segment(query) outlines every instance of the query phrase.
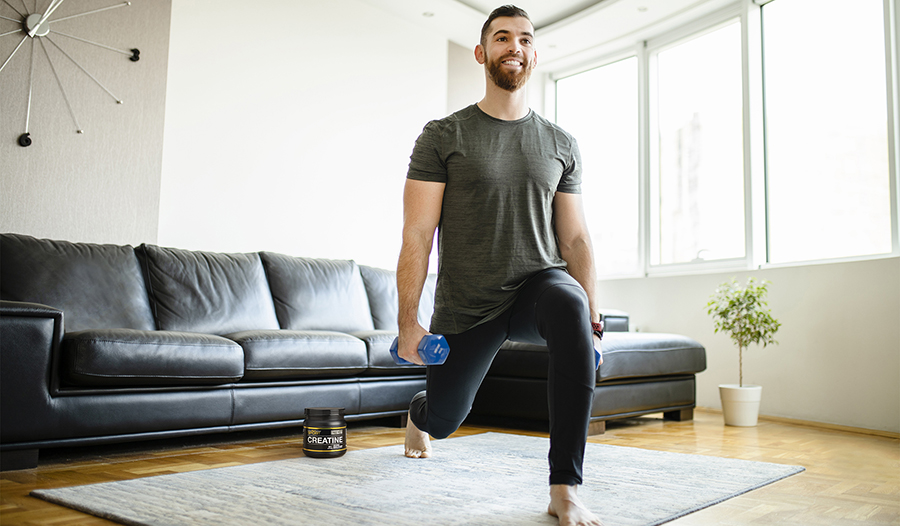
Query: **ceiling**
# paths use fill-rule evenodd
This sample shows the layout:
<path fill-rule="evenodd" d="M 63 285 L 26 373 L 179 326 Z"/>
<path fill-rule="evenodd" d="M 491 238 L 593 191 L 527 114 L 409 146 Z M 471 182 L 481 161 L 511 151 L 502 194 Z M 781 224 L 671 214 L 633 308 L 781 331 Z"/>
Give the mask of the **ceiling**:
<path fill-rule="evenodd" d="M 536 42 L 541 64 L 545 67 L 549 64 L 559 67 L 582 60 L 585 55 L 598 56 L 625 48 L 687 22 L 726 7 L 739 4 L 741 0 L 512 0 L 515 4 L 528 12 L 536 29 Z M 492 10 L 507 0 L 363 0 L 370 4 L 400 16 L 418 25 L 438 32 L 449 40 L 468 48 L 477 45 L 482 24 Z"/>
<path fill-rule="evenodd" d="M 518 0 L 510 2 L 506 0 L 456 0 L 461 3 L 477 10 L 483 14 L 482 23 L 493 10 L 504 2 L 511 3 L 526 10 L 536 29 L 540 29 L 576 14 L 606 0 Z"/>

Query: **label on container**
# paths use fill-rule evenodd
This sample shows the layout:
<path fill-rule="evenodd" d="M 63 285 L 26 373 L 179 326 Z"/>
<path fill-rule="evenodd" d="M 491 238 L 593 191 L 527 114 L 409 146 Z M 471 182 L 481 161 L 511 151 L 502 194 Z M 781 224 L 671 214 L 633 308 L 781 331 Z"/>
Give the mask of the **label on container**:
<path fill-rule="evenodd" d="M 346 426 L 338 427 L 304 427 L 304 451 L 308 451 L 316 453 L 327 453 L 342 452 L 346 451 Z"/>

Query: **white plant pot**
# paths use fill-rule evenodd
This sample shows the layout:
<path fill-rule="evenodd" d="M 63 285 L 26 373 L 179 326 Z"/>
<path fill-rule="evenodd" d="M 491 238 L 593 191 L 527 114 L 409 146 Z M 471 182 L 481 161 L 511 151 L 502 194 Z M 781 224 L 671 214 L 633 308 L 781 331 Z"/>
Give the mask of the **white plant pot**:
<path fill-rule="evenodd" d="M 742 387 L 736 384 L 719 385 L 725 424 L 733 426 L 757 426 L 759 409 L 761 397 L 761 386 L 753 385 L 746 385 Z"/>

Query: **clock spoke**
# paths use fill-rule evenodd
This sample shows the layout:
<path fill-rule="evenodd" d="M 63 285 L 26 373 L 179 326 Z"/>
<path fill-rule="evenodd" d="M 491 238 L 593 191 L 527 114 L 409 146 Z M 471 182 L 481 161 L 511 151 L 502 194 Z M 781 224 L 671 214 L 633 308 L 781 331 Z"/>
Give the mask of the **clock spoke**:
<path fill-rule="evenodd" d="M 10 4 L 8 0 L 3 0 L 3 2 L 16 12 L 19 15 L 24 19 L 26 15 L 20 12 L 16 7 L 11 4 Z"/>
<path fill-rule="evenodd" d="M 41 39 L 42 42 L 45 39 L 51 43 L 65 56 L 100 87 L 114 99 L 117 103 L 122 104 L 123 102 L 96 78 L 67 53 L 55 42 L 47 36 Z"/>
<path fill-rule="evenodd" d="M 57 35 L 61 35 L 69 38 L 83 42 L 99 47 L 119 53 L 129 56 L 133 55 L 133 50 L 123 50 L 115 48 L 109 46 L 85 39 L 64 33 L 54 30 L 53 33 Z"/>
<path fill-rule="evenodd" d="M 6 36 L 12 34 L 18 33 L 22 31 L 22 29 L 21 28 L 16 30 L 0 34 L 0 37 Z"/>
<path fill-rule="evenodd" d="M 0 19 L 3 19 L 20 24 L 21 25 L 22 24 L 22 20 L 19 20 L 15 19 L 0 15 Z"/>
<path fill-rule="evenodd" d="M 27 34 L 20 42 L 6 60 L 1 66 L 0 64 L 0 72 L 1 72 L 28 38 Z"/>
<path fill-rule="evenodd" d="M 60 18 L 48 21 L 51 23 L 54 23 L 78 17 L 97 13 L 121 7 L 130 6 L 132 2 L 126 1 L 119 4 L 93 10 Z"/>
<path fill-rule="evenodd" d="M 19 144 L 22 146 L 29 146 L 31 142 L 29 130 L 30 122 L 30 116 L 32 105 L 34 75 L 35 53 L 35 43 L 32 41 L 31 49 L 28 96 L 27 101 L 25 125 L 25 131 L 19 138 Z"/>
<path fill-rule="evenodd" d="M 77 118 L 66 94 L 65 90 L 50 56 L 41 38 L 39 41 L 50 66 L 52 72 L 56 80 L 62 94 L 64 100 L 69 110 L 71 116 L 75 124 L 77 133 L 81 134 L 83 131 L 78 122 Z"/>

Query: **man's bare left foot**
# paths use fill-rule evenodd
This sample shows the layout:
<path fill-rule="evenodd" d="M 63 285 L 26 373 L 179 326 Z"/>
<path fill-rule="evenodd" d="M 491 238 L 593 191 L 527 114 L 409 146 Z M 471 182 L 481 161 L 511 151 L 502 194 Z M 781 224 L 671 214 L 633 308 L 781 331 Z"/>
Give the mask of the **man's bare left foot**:
<path fill-rule="evenodd" d="M 431 456 L 430 438 L 428 433 L 419 430 L 414 424 L 411 418 L 407 418 L 407 425 L 405 443 L 405 456 L 412 458 L 427 458 Z"/>
<path fill-rule="evenodd" d="M 550 491 L 551 501 L 548 507 L 548 513 L 558 518 L 560 526 L 602 526 L 600 519 L 586 508 L 577 496 L 577 487 L 566 485 L 550 485 Z"/>

